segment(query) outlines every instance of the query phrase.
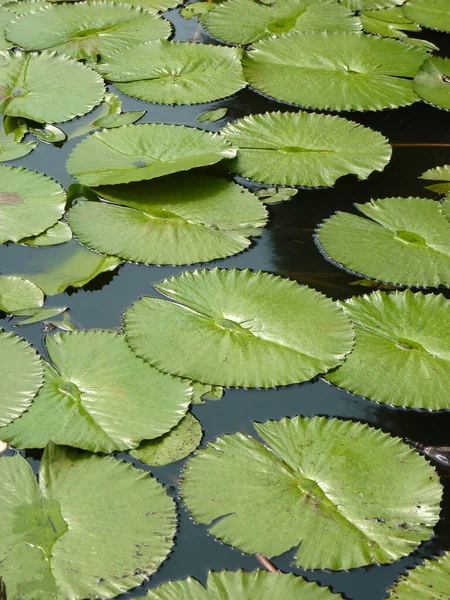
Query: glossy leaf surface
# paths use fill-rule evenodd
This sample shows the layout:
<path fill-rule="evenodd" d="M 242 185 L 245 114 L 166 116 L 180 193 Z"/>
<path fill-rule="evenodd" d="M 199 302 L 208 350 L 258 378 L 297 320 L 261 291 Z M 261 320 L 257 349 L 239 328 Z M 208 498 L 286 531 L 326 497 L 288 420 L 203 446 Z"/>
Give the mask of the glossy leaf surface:
<path fill-rule="evenodd" d="M 389 591 L 390 593 L 389 598 L 399 600 L 448 600 L 450 591 L 449 589 L 450 569 L 450 554 L 448 554 L 434 560 L 427 560 L 422 564 L 417 566 L 413 569 L 408 571 L 407 575 L 402 575 L 401 579 Z"/>
<path fill-rule="evenodd" d="M 447 0 L 409 0 L 403 7 L 404 14 L 410 19 L 426 27 L 443 31 L 450 32 L 450 13 L 448 9 L 448 5 Z"/>
<path fill-rule="evenodd" d="M 413 86 L 416 93 L 424 100 L 439 107 L 450 110 L 450 58 L 433 57 L 426 60 L 421 67 L 415 77 Z"/>
<path fill-rule="evenodd" d="M 0 310 L 12 315 L 16 310 L 30 308 L 34 308 L 42 306 L 44 299 L 44 295 L 41 289 L 37 287 L 34 283 L 22 278 L 10 276 L 0 276 Z"/>

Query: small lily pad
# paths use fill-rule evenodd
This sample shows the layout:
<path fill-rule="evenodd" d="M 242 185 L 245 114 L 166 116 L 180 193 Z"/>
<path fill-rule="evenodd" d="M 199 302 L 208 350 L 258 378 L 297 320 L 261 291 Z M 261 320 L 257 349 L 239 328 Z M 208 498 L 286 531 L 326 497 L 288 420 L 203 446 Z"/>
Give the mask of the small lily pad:
<path fill-rule="evenodd" d="M 429 189 L 440 194 L 446 194 L 450 192 L 450 165 L 443 165 L 435 168 L 431 168 L 420 175 L 420 179 L 439 181 L 443 183 L 434 184 L 426 187 L 426 189 Z"/>
<path fill-rule="evenodd" d="M 21 168 L 0 166 L 0 244 L 10 241 L 18 242 L 24 238 L 40 234 L 56 223 L 64 211 L 66 199 L 65 192 L 61 186 L 50 178 L 38 173 Z"/>
<path fill-rule="evenodd" d="M 37 247 L 58 245 L 70 241 L 72 238 L 72 232 L 66 223 L 59 221 L 57 223 L 42 233 L 36 236 L 22 239 L 19 243 Z"/>
<path fill-rule="evenodd" d="M 352 347 L 353 334 L 348 320 L 333 302 L 318 292 L 290 280 L 260 272 L 218 269 L 182 273 L 155 285 L 156 289 L 173 301 L 144 297 L 125 311 L 124 323 L 127 341 L 135 352 L 160 370 L 205 383 L 222 386 L 269 387 L 305 381 L 341 363 Z"/>
<path fill-rule="evenodd" d="M 133 46 L 110 55 L 107 60 L 99 65 L 99 70 L 107 80 L 112 81 L 121 93 L 147 101 L 162 104 L 187 104 L 204 103 L 230 96 L 246 86 L 242 71 L 240 49 L 188 42 L 177 42 L 161 40 Z"/>
<path fill-rule="evenodd" d="M 250 246 L 250 236 L 260 235 L 261 228 L 267 223 L 267 213 L 252 193 L 233 182 L 200 175 L 182 174 L 155 181 L 97 188 L 96 192 L 109 202 L 78 201 L 68 214 L 69 224 L 78 240 L 96 251 L 117 256 L 127 260 L 152 264 L 189 264 L 208 261 L 232 255 Z"/>
<path fill-rule="evenodd" d="M 197 118 L 197 122 L 215 122 L 224 118 L 228 111 L 228 107 L 224 107 L 201 113 Z"/>
<path fill-rule="evenodd" d="M 390 593 L 389 598 L 393 600 L 448 600 L 449 596 L 450 562 L 450 552 L 441 557 L 431 560 L 425 560 L 423 564 L 417 566 L 409 571 L 406 575 L 402 575 L 400 580 L 391 588 L 387 591 Z"/>
<path fill-rule="evenodd" d="M 316 238 L 322 251 L 328 259 L 355 274 L 360 274 L 372 279 L 400 285 L 436 287 L 441 285 L 450 287 L 450 223 L 441 213 L 439 203 L 427 198 L 408 197 L 410 198 L 385 198 L 356 206 L 367 218 L 343 212 L 338 212 L 320 225 Z"/>
<path fill-rule="evenodd" d="M 288 200 L 290 199 L 298 193 L 298 191 L 296 188 L 276 187 L 271 188 L 264 188 L 259 190 L 254 194 L 265 204 L 272 204 Z"/>
<path fill-rule="evenodd" d="M 18 159 L 23 157 L 27 155 L 36 148 L 38 144 L 35 142 L 26 142 L 22 143 L 18 142 L 10 141 L 1 142 L 0 140 L 0 162 L 5 162 Z"/>
<path fill-rule="evenodd" d="M 238 151 L 236 159 L 229 163 L 230 169 L 237 174 L 262 183 L 289 186 L 304 186 L 313 187 L 333 185 L 338 178 L 351 173 L 356 175 L 360 179 L 365 179 L 374 171 L 382 171 L 391 158 L 391 148 L 386 139 L 379 133 L 348 120 L 335 116 L 303 112 L 291 113 L 274 112 L 248 116 L 228 125 L 222 130 L 222 134 Z"/>
<path fill-rule="evenodd" d="M 389 563 L 411 552 L 419 543 L 432 535 L 434 525 L 438 522 L 443 488 L 435 471 L 425 459 L 400 440 L 364 424 L 321 417 L 308 418 L 296 417 L 254 425 L 261 442 L 240 433 L 222 436 L 188 460 L 183 474 L 182 499 L 196 521 L 207 525 L 211 535 L 250 554 L 257 552 L 267 556 L 275 556 L 297 547 L 293 565 L 307 569 L 348 569 L 371 564 Z"/>
<path fill-rule="evenodd" d="M 16 310 L 41 307 L 44 301 L 44 294 L 40 288 L 30 281 L 19 277 L 9 276 L 0 276 L 0 310 L 9 314 L 14 314 Z"/>
<path fill-rule="evenodd" d="M 27 600 L 34 598 L 69 598 L 76 600 L 91 597 L 106 599 L 124 592 L 140 584 L 156 571 L 171 549 L 176 529 L 176 516 L 174 501 L 167 496 L 161 484 L 147 474 L 111 457 L 102 457 L 49 444 L 46 448 L 40 466 L 38 484 L 31 467 L 20 454 L 0 458 L 0 478 L 2 482 L 2 493 L 0 501 L 0 534 L 2 541 L 0 552 L 0 575 L 5 583 L 9 598 L 21 598 Z"/>
<path fill-rule="evenodd" d="M 403 7 L 404 14 L 410 19 L 426 27 L 443 31 L 450 32 L 450 12 L 447 0 L 409 0 Z"/>
<path fill-rule="evenodd" d="M 14 311 L 14 317 L 30 317 L 20 321 L 15 322 L 15 327 L 32 324 L 51 318 L 62 313 L 67 310 L 67 307 L 41 307 L 39 308 L 19 310 Z"/>
<path fill-rule="evenodd" d="M 377 402 L 418 409 L 435 410 L 450 409 L 450 399 L 448 391 L 450 387 L 450 302 L 441 295 L 414 293 L 409 291 L 389 293 L 376 291 L 369 295 L 350 299 L 341 304 L 354 324 L 356 336 L 354 349 L 341 366 L 326 375 L 326 379 L 338 386 Z"/>
<path fill-rule="evenodd" d="M 120 128 L 95 133 L 89 136 L 77 145 L 70 155 L 66 165 L 69 173 L 83 184 L 89 186 L 111 185 L 151 179 L 169 174 L 216 163 L 223 159 L 235 156 L 236 152 L 223 138 L 215 134 L 189 127 L 161 124 L 146 124 L 128 125 Z"/>
<path fill-rule="evenodd" d="M 441 108 L 450 110 L 450 58 L 430 57 L 423 64 L 418 71 L 415 77 L 413 86 L 416 93 L 424 100 Z"/>
<path fill-rule="evenodd" d="M 221 386 L 213 386 L 208 384 L 204 384 L 199 382 L 191 381 L 191 386 L 193 390 L 192 404 L 204 404 L 205 400 L 214 401 L 219 400 L 223 397 L 224 391 Z"/>
<path fill-rule="evenodd" d="M 163 466 L 181 460 L 193 452 L 200 443 L 202 436 L 202 429 L 198 420 L 188 412 L 177 425 L 166 434 L 153 440 L 145 440 L 134 450 L 130 451 L 130 455 L 145 464 L 153 466 Z"/>
<path fill-rule="evenodd" d="M 67 139 L 67 135 L 64 131 L 57 127 L 53 125 L 49 124 L 45 124 L 41 127 L 37 127 L 29 126 L 29 131 L 33 137 L 42 142 L 48 144 L 61 144 Z"/>

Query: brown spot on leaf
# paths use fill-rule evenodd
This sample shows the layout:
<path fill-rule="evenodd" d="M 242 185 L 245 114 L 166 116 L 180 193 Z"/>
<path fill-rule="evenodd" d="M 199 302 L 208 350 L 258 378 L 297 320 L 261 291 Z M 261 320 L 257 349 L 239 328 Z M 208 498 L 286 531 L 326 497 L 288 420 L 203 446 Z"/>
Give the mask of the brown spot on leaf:
<path fill-rule="evenodd" d="M 23 197 L 19 194 L 15 192 L 0 192 L 0 206 L 1 204 L 8 205 L 13 205 L 17 204 L 22 201 Z"/>

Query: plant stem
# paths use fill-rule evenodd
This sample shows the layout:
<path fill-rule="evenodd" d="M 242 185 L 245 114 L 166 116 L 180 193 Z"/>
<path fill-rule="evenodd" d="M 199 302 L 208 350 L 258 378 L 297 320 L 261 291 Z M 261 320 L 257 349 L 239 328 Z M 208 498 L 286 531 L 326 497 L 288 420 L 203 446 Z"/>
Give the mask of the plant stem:
<path fill-rule="evenodd" d="M 255 556 L 257 559 L 268 572 L 273 573 L 275 573 L 279 571 L 277 569 L 266 557 L 259 553 L 256 553 Z"/>

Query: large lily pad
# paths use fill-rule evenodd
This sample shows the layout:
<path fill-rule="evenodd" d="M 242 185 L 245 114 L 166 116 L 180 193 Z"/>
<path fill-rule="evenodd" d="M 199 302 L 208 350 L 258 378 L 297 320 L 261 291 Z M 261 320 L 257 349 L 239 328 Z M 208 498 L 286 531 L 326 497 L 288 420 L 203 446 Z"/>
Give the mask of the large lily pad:
<path fill-rule="evenodd" d="M 403 7 L 404 14 L 410 19 L 426 27 L 443 31 L 450 32 L 450 13 L 447 0 L 409 0 Z"/>
<path fill-rule="evenodd" d="M 65 192 L 61 186 L 48 177 L 22 168 L 0 166 L 0 244 L 9 241 L 17 242 L 26 237 L 39 234 L 55 224 L 64 212 L 66 197 Z"/>
<path fill-rule="evenodd" d="M 134 46 L 111 55 L 99 68 L 106 79 L 114 82 L 118 90 L 125 94 L 150 102 L 165 104 L 184 104 L 205 103 L 232 95 L 247 85 L 243 76 L 241 62 L 241 51 L 237 49 L 189 42 L 169 42 L 164 40 Z"/>
<path fill-rule="evenodd" d="M 0 378 L 1 382 L 0 393 L 0 426 L 6 425 L 21 415 L 31 404 L 43 381 L 43 363 L 32 347 L 24 340 L 11 333 L 6 333 L 0 330 Z"/>
<path fill-rule="evenodd" d="M 9 440 L 16 448 L 43 447 L 50 441 L 96 452 L 109 453 L 113 451 L 136 448 L 142 440 L 158 438 L 176 426 L 183 417 L 190 404 L 191 390 L 189 384 L 158 371 L 136 356 L 130 349 L 120 334 L 103 331 L 78 331 L 46 337 L 46 347 L 54 369 L 50 365 L 46 368 L 44 384 L 28 411 L 10 427 L 1 430 L 0 439 Z"/>
<path fill-rule="evenodd" d="M 446 194 L 450 192 L 450 165 L 443 165 L 433 168 L 429 169 L 420 175 L 420 178 L 423 179 L 442 182 L 428 186 L 426 188 L 441 194 Z"/>
<path fill-rule="evenodd" d="M 378 110 L 411 104 L 418 99 L 412 88 L 412 79 L 427 56 L 426 51 L 405 44 L 397 40 L 354 33 L 290 33 L 277 38 L 272 38 L 255 43 L 250 51 L 243 58 L 244 75 L 253 88 L 280 101 L 313 108 L 340 110 Z"/>
<path fill-rule="evenodd" d="M 38 484 L 29 464 L 20 455 L 0 458 L 0 476 L 2 483 L 2 492 L 0 500 L 0 533 L 2 541 L 0 552 L 0 575 L 4 580 L 9 598 L 20 598 L 24 600 L 69 598 L 76 600 L 87 598 L 110 598 L 138 585 L 157 569 L 170 551 L 176 527 L 175 507 L 172 499 L 168 498 L 162 486 L 154 479 L 129 465 L 109 457 L 100 457 L 49 444 L 46 449 L 40 467 Z"/>
<path fill-rule="evenodd" d="M 97 193 L 111 203 L 80 201 L 69 211 L 69 222 L 78 240 L 95 250 L 136 262 L 163 264 L 179 264 L 203 262 L 232 255 L 247 248 L 251 242 L 248 236 L 260 234 L 260 230 L 267 222 L 267 211 L 255 196 L 244 188 L 228 181 L 200 175 L 181 174 L 151 182 L 97 188 Z"/>
<path fill-rule="evenodd" d="M 87 60 L 95 62 L 99 56 L 104 57 L 116 51 L 141 42 L 166 38 L 171 34 L 169 22 L 149 12 L 126 4 L 118 5 L 112 2 L 77 2 L 72 4 L 51 5 L 47 8 L 23 16 L 11 23 L 7 28 L 6 36 L 15 45 L 27 50 L 39 50 L 48 49 L 60 54 L 64 54 L 79 60 Z"/>
<path fill-rule="evenodd" d="M 156 285 L 156 289 L 175 302 L 145 297 L 126 310 L 124 321 L 127 340 L 134 351 L 160 370 L 209 384 L 224 386 L 269 387 L 306 381 L 342 362 L 352 347 L 353 334 L 347 319 L 333 302 L 318 292 L 289 280 L 260 272 L 218 269 L 182 273 Z"/>
<path fill-rule="evenodd" d="M 439 203 L 429 199 L 411 197 L 407 198 L 387 198 L 355 205 L 368 219 L 348 213 L 338 212 L 330 218 L 322 223 L 317 234 L 317 239 L 321 249 L 327 258 L 354 273 L 385 282 L 403 285 L 437 287 L 441 285 L 450 286 L 450 223 L 441 213 Z"/>
<path fill-rule="evenodd" d="M 258 570 L 249 573 L 241 571 L 234 572 L 224 571 L 216 573 L 210 571 L 205 588 L 194 579 L 190 577 L 185 580 L 168 582 L 148 591 L 146 598 L 150 600 L 289 600 L 293 599 L 300 600 L 337 600 L 343 597 L 331 593 L 328 588 L 320 587 L 314 582 L 308 582 L 303 579 L 292 574 L 276 573 L 270 573 L 266 571 Z"/>
<path fill-rule="evenodd" d="M 413 86 L 416 93 L 424 100 L 444 109 L 450 109 L 450 58 L 430 57 L 423 64 L 415 76 Z"/>
<path fill-rule="evenodd" d="M 450 592 L 449 579 L 450 581 L 450 553 L 434 560 L 427 560 L 421 565 L 417 566 L 401 577 L 400 581 L 395 584 L 389 591 L 390 593 L 389 598 L 400 600 L 448 600 Z"/>
<path fill-rule="evenodd" d="M 340 3 L 345 6 L 352 10 L 360 10 L 379 9 L 390 8 L 402 4 L 406 0 L 339 0 Z"/>
<path fill-rule="evenodd" d="M 326 375 L 326 379 L 339 386 L 378 402 L 413 408 L 432 410 L 450 409 L 450 302 L 441 295 L 414 293 L 408 291 L 389 293 L 378 291 L 362 297 L 350 299 L 341 304 L 355 326 L 355 347 L 343 365 Z"/>
<path fill-rule="evenodd" d="M 0 52 L 0 114 L 19 116 L 42 123 L 49 123 L 65 121 L 88 112 L 101 102 L 104 94 L 104 83 L 98 73 L 66 56 L 58 56 L 52 53 L 30 54 L 18 51 L 14 53 Z"/>
<path fill-rule="evenodd" d="M 233 157 L 236 153 L 225 140 L 217 135 L 197 129 L 183 126 L 144 123 L 146 124 L 129 125 L 116 129 L 94 133 L 79 143 L 71 153 L 67 162 L 67 169 L 71 175 L 87 186 L 108 185 L 153 179 L 165 175 L 215 163 L 226 157 Z"/>
<path fill-rule="evenodd" d="M 306 568 L 348 569 L 370 564 L 389 563 L 412 551 L 421 541 L 430 537 L 439 517 L 442 488 L 435 470 L 424 459 L 399 439 L 363 424 L 319 417 L 309 418 L 295 417 L 253 425 L 264 444 L 240 433 L 222 436 L 187 462 L 182 485 L 182 498 L 196 521 L 206 524 L 212 535 L 248 553 L 259 552 L 267 556 L 276 556 L 297 546 L 294 564 Z"/>
<path fill-rule="evenodd" d="M 14 314 L 16 310 L 41 307 L 44 301 L 44 295 L 41 289 L 28 280 L 17 277 L 9 276 L 0 276 L 0 311 L 10 314 Z"/>
<path fill-rule="evenodd" d="M 156 11 L 163 12 L 171 8 L 174 8 L 180 4 L 180 0 L 133 0 L 132 4 L 135 6 L 138 6 L 150 11 Z M 130 4 L 130 0 L 114 0 L 114 4 Z M 57 3 L 69 1 L 77 1 L 75 0 L 49 0 L 49 1 Z"/>
<path fill-rule="evenodd" d="M 238 148 L 237 158 L 230 163 L 230 168 L 236 173 L 253 180 L 269 184 L 294 185 L 313 187 L 333 185 L 338 178 L 347 174 L 355 174 L 360 179 L 365 179 L 375 170 L 382 171 L 390 159 L 391 149 L 386 139 L 379 133 L 348 120 L 335 116 L 302 112 L 294 113 L 273 112 L 259 115 L 248 116 L 226 126 L 222 132 L 225 139 Z"/>
<path fill-rule="evenodd" d="M 361 24 L 351 11 L 332 0 L 285 0 L 281 3 L 260 3 L 253 0 L 227 0 L 208 12 L 202 20 L 208 33 L 221 40 L 237 44 L 249 44 L 265 38 L 293 31 L 357 31 L 361 29 Z"/>

